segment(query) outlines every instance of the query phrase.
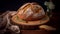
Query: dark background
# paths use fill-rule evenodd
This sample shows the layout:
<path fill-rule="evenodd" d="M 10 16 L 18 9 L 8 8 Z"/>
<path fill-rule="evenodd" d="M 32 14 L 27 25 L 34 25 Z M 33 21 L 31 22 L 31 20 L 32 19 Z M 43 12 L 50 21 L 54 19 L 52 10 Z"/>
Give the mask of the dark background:
<path fill-rule="evenodd" d="M 46 1 L 50 1 L 48 0 L 0 0 L 0 12 L 4 12 L 8 10 L 17 10 L 19 7 L 28 2 L 36 2 L 40 4 L 44 9 L 46 12 L 46 6 L 44 6 L 44 2 Z M 57 1 L 56 3 L 56 0 L 52 0 L 55 5 L 56 5 Z M 56 12 L 56 10 L 58 10 L 56 6 L 55 7 L 54 11 L 55 10 L 54 12 Z"/>

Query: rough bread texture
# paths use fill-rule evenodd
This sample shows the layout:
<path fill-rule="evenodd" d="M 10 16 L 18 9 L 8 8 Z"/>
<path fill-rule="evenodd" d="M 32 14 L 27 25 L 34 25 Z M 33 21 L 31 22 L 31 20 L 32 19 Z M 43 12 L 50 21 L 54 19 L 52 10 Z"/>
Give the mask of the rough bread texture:
<path fill-rule="evenodd" d="M 41 18 L 45 15 L 44 9 L 39 5 L 35 3 L 28 3 L 22 6 L 22 7 L 18 9 L 18 13 L 17 14 L 20 19 L 23 19 L 28 21 L 29 20 L 37 20 Z"/>

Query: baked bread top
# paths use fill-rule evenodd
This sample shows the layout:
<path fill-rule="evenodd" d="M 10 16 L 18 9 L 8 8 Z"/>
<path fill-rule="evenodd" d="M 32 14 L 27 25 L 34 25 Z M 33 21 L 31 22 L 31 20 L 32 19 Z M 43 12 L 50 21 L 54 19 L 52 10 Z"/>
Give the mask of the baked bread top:
<path fill-rule="evenodd" d="M 18 11 L 17 15 L 20 19 L 27 20 L 27 21 L 38 20 L 44 17 L 45 15 L 44 9 L 38 4 L 36 3 L 27 3 L 25 4 L 18 9 L 17 11 Z"/>

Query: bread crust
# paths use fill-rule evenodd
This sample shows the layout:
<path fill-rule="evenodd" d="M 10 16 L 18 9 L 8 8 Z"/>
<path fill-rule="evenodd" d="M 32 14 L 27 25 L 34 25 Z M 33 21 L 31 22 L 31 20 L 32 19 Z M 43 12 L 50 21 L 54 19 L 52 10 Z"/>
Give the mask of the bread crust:
<path fill-rule="evenodd" d="M 26 3 L 26 4 L 22 6 L 22 7 L 18 9 L 18 13 L 17 14 L 20 19 L 27 20 L 28 21 L 33 20 L 37 20 L 43 18 L 45 14 L 44 10 L 41 6 L 36 3 Z M 31 13 L 31 14 L 30 15 L 30 13 Z"/>

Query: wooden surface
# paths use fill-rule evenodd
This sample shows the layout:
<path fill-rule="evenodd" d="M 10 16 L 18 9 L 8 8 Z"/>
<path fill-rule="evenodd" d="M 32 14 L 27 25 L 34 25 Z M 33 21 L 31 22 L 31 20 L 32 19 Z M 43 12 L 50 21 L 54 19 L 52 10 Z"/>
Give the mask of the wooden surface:
<path fill-rule="evenodd" d="M 14 16 L 13 16 L 11 20 L 14 22 L 12 23 L 15 23 L 19 25 L 25 25 L 29 26 L 30 25 L 31 26 L 40 25 L 48 22 L 49 21 L 49 17 L 47 16 L 46 16 L 43 18 L 39 20 L 35 21 L 28 21 L 26 24 L 26 21 L 22 21 L 21 19 L 17 19 L 17 15 L 16 15 Z"/>
<path fill-rule="evenodd" d="M 21 34 L 52 34 L 52 32 L 51 31 L 39 30 L 23 30 L 22 29 Z"/>
<path fill-rule="evenodd" d="M 55 31 L 51 31 L 41 30 L 20 30 L 22 31 L 18 34 L 55 34 Z M 11 31 L 8 31 L 4 34 L 15 34 L 17 34 Z M 12 32 L 13 33 L 11 33 L 11 32 Z"/>

